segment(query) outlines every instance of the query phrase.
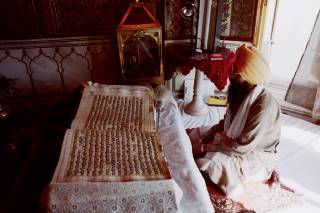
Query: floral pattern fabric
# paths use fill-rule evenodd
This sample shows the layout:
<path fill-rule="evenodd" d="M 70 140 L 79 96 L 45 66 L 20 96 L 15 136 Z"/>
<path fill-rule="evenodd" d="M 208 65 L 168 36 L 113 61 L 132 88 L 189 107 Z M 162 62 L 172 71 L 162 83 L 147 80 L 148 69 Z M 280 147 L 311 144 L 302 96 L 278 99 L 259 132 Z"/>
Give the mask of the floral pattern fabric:
<path fill-rule="evenodd" d="M 178 186 L 171 180 L 162 180 L 158 181 L 145 181 L 101 183 L 87 182 L 59 183 L 53 183 L 48 186 L 43 198 L 46 198 L 47 202 L 43 204 L 46 211 L 49 212 L 176 212 L 179 204 L 179 197 L 181 197 L 181 193 Z"/>

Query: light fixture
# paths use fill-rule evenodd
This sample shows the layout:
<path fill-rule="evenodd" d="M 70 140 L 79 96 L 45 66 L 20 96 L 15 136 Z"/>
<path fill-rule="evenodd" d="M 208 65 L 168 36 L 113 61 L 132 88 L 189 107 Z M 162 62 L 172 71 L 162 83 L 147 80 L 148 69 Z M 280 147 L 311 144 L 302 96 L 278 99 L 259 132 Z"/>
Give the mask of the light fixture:
<path fill-rule="evenodd" d="M 194 22 L 196 17 L 195 17 L 197 13 L 197 6 L 196 4 L 197 0 L 188 0 L 181 6 L 180 13 L 181 17 L 190 23 L 190 45 L 189 49 L 182 54 L 188 57 L 193 56 L 195 53 L 194 31 Z"/>
<path fill-rule="evenodd" d="M 195 13 L 195 4 L 193 3 L 188 3 L 184 5 L 183 5 L 180 11 L 182 17 L 186 19 L 192 19 L 194 17 Z"/>

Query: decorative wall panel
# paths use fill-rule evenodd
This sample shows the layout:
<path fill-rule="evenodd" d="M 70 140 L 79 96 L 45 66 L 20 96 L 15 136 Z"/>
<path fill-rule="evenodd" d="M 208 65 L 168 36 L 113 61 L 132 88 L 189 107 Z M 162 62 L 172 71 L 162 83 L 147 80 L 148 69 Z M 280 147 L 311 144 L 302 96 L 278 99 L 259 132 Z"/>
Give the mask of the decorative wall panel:
<path fill-rule="evenodd" d="M 64 94 L 70 93 L 81 84 L 90 80 L 95 82 L 107 84 L 115 83 L 119 83 L 120 79 L 120 70 L 117 55 L 117 49 L 113 38 L 103 37 L 76 37 L 78 38 L 60 39 L 56 39 L 25 41 L 21 41 L 21 43 L 13 42 L 0 42 L 0 73 L 8 78 L 15 78 L 19 96 L 40 96 Z"/>
<path fill-rule="evenodd" d="M 233 0 L 232 8 L 231 27 L 230 35 L 232 36 L 245 37 L 250 37 L 253 35 L 256 9 L 256 6 L 257 0 L 246 0 L 245 2 L 242 0 Z"/>
<path fill-rule="evenodd" d="M 10 39 L 17 38 L 21 39 L 30 38 L 56 37 L 69 36 L 100 35 L 113 33 L 119 21 L 119 18 L 128 6 L 129 0 L 43 0 L 32 0 L 28 1 L 20 0 L 2 0 L 0 3 L 0 12 L 1 16 L 0 25 L 0 39 Z"/>
<path fill-rule="evenodd" d="M 57 28 L 57 32 L 65 34 L 75 33 L 92 34 L 99 32 L 106 32 L 110 31 L 116 27 L 122 12 L 127 4 L 120 3 L 116 0 L 97 0 L 93 1 L 89 0 L 52 0 L 48 1 L 46 0 L 42 0 L 40 5 L 45 5 L 49 1 L 51 8 L 49 8 L 51 13 L 51 17 L 54 18 L 55 24 Z"/>
<path fill-rule="evenodd" d="M 222 17 L 222 21 L 221 34 L 225 39 L 236 40 L 249 41 L 253 41 L 257 11 L 258 0 L 224 0 L 224 11 Z"/>
<path fill-rule="evenodd" d="M 229 40 L 249 41 L 253 41 L 254 34 L 255 29 L 256 21 L 257 6 L 260 0 L 224 0 L 223 7 L 223 12 L 221 20 L 221 38 Z M 208 6 L 217 5 L 219 1 L 215 0 L 165 0 L 165 23 L 164 27 L 165 31 L 165 40 L 177 40 L 190 39 L 191 25 L 192 24 L 191 20 L 187 20 L 183 19 L 180 12 L 182 5 L 189 3 L 195 3 L 197 7 L 197 12 L 199 12 L 198 8 L 202 7 L 201 4 Z M 197 15 L 202 16 L 206 14 L 196 14 L 195 19 L 193 25 L 196 29 L 198 20 Z"/>
<path fill-rule="evenodd" d="M 232 0 L 224 0 L 223 11 L 221 23 L 221 36 L 228 36 L 230 35 L 231 21 L 232 4 Z"/>

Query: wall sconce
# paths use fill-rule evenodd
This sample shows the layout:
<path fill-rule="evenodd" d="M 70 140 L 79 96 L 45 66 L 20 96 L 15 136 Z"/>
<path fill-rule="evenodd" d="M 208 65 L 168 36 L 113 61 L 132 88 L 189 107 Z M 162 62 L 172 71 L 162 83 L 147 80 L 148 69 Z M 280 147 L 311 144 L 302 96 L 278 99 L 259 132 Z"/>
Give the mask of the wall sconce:
<path fill-rule="evenodd" d="M 182 17 L 186 19 L 193 19 L 193 18 L 195 14 L 195 4 L 193 3 L 188 3 L 184 5 L 183 5 L 180 11 Z"/>
<path fill-rule="evenodd" d="M 197 13 L 197 6 L 196 4 L 197 0 L 190 0 L 192 1 L 187 1 L 187 2 L 183 4 L 180 10 L 180 14 L 182 18 L 186 20 L 191 21 L 190 32 L 190 45 L 191 51 L 194 51 L 195 48 L 194 43 L 194 25 L 195 17 Z"/>

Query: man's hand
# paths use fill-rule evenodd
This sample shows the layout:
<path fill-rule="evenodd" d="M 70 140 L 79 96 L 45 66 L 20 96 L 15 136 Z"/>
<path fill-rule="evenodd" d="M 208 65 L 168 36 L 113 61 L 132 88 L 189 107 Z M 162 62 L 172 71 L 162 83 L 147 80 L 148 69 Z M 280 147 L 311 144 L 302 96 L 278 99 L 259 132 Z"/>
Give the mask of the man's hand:
<path fill-rule="evenodd" d="M 190 138 L 191 143 L 192 147 L 192 152 L 195 159 L 200 157 L 204 156 L 205 153 L 201 150 L 201 145 L 203 142 L 201 137 L 200 134 L 199 128 L 194 128 L 192 129 L 186 129 L 187 133 Z"/>
<path fill-rule="evenodd" d="M 229 148 L 237 148 L 238 146 L 237 141 L 227 136 L 226 134 L 220 132 L 216 134 L 214 139 L 217 144 L 225 146 Z"/>
<path fill-rule="evenodd" d="M 219 132 L 217 133 L 216 133 L 213 140 L 206 144 L 203 144 L 202 147 L 202 151 L 209 152 L 223 152 L 227 153 L 231 151 L 238 146 L 237 141 L 231 138 L 230 138 L 226 135 L 223 133 Z"/>
<path fill-rule="evenodd" d="M 196 159 L 202 157 L 206 154 L 205 153 L 202 149 L 202 144 L 203 144 L 201 139 L 199 138 L 200 139 L 196 142 L 192 144 L 192 152 L 195 160 Z"/>

